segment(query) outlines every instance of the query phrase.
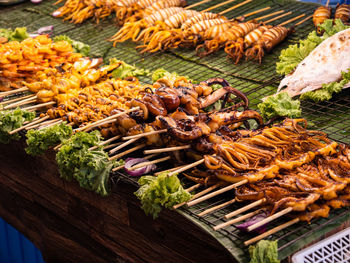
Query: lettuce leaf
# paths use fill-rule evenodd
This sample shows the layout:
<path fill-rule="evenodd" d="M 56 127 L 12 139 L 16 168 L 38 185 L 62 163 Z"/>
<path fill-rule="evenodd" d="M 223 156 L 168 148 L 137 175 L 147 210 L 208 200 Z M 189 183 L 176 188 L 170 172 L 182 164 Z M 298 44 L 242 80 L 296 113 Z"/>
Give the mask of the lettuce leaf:
<path fill-rule="evenodd" d="M 150 70 L 141 69 L 134 66 L 128 64 L 123 61 L 120 61 L 116 59 L 111 59 L 110 62 L 110 64 L 120 62 L 121 64 L 119 67 L 112 72 L 112 77 L 114 78 L 118 78 L 123 79 L 127 77 L 140 76 L 146 76 L 150 74 L 149 71 Z"/>
<path fill-rule="evenodd" d="M 147 215 L 152 215 L 154 219 L 156 218 L 162 209 L 162 207 L 171 208 L 175 205 L 187 201 L 191 198 L 191 194 L 186 191 L 182 186 L 177 176 L 175 175 L 168 176 L 168 173 L 163 173 L 157 176 L 144 176 L 140 178 L 138 182 L 141 187 L 134 193 L 141 201 L 142 206 L 141 207 Z"/>
<path fill-rule="evenodd" d="M 277 240 L 275 241 L 261 240 L 255 246 L 251 246 L 249 247 L 250 259 L 251 257 L 250 263 L 279 263 L 278 256 L 278 247 Z"/>
<path fill-rule="evenodd" d="M 26 141 L 28 146 L 25 150 L 28 154 L 33 156 L 42 154 L 50 148 L 59 144 L 64 140 L 68 139 L 72 134 L 72 127 L 65 123 L 61 123 L 44 129 L 38 130 L 32 129 L 28 131 L 26 135 L 27 139 Z"/>
<path fill-rule="evenodd" d="M 88 56 L 90 52 L 90 46 L 82 42 L 73 40 L 69 37 L 65 35 L 58 35 L 60 36 L 56 36 L 53 40 L 54 40 L 54 42 L 62 41 L 66 41 L 71 44 L 75 52 L 78 53 L 82 54 L 84 56 Z"/>
<path fill-rule="evenodd" d="M 10 29 L 5 29 L 1 28 L 0 31 L 0 37 L 3 37 L 8 39 L 8 41 L 18 41 L 20 42 L 29 37 L 29 35 L 27 32 L 27 31 L 26 27 L 20 27 L 22 28 L 17 28 L 13 31 Z"/>
<path fill-rule="evenodd" d="M 258 105 L 258 107 L 262 115 L 265 119 L 270 119 L 273 117 L 279 116 L 286 117 L 294 118 L 299 117 L 301 116 L 300 101 L 298 100 L 293 100 L 286 92 L 282 92 L 277 94 L 276 94 L 269 97 L 263 102 Z"/>
<path fill-rule="evenodd" d="M 324 32 L 322 36 L 317 35 L 317 31 L 312 31 L 305 40 L 299 40 L 298 44 L 291 45 L 286 49 L 282 50 L 280 55 L 279 60 L 276 64 L 276 72 L 282 75 L 286 75 L 292 72 L 302 60 L 306 58 L 316 47 L 326 39 L 333 35 L 350 27 L 343 24 L 341 20 L 339 19 L 334 20 L 334 24 L 332 19 L 329 19 L 319 26 Z"/>
<path fill-rule="evenodd" d="M 35 117 L 35 113 L 26 111 L 19 108 L 18 108 L 14 110 L 1 110 L 0 113 L 0 143 L 8 144 L 11 140 L 16 140 L 20 139 L 19 133 L 15 133 L 11 135 L 8 133 L 22 126 L 25 121 L 32 121 Z"/>
<path fill-rule="evenodd" d="M 70 181 L 73 179 L 77 180 L 80 186 L 88 190 L 93 191 L 103 196 L 108 195 L 110 191 L 109 176 L 114 164 L 114 162 L 109 161 L 108 154 L 102 150 L 102 146 L 99 146 L 101 135 L 97 130 L 90 133 L 78 132 L 69 139 L 63 142 L 61 147 L 56 156 L 56 159 L 61 177 Z M 98 146 L 96 150 L 90 150 L 88 149 L 94 146 Z"/>
<path fill-rule="evenodd" d="M 342 72 L 342 78 L 340 81 L 336 82 L 332 82 L 327 84 L 323 84 L 321 89 L 316 90 L 308 92 L 301 94 L 300 99 L 303 100 L 308 100 L 306 99 L 312 100 L 316 102 L 326 101 L 331 99 L 334 93 L 338 93 L 342 91 L 343 87 L 347 84 L 350 83 L 350 69 L 348 69 L 348 72 Z"/>
<path fill-rule="evenodd" d="M 177 78 L 181 76 L 176 73 L 177 72 L 173 72 L 171 73 L 162 68 L 160 68 L 156 70 L 152 73 L 152 81 L 153 83 L 160 79 L 165 77 L 170 79 L 175 78 Z M 187 80 L 192 81 L 188 76 L 182 76 L 185 77 Z"/>

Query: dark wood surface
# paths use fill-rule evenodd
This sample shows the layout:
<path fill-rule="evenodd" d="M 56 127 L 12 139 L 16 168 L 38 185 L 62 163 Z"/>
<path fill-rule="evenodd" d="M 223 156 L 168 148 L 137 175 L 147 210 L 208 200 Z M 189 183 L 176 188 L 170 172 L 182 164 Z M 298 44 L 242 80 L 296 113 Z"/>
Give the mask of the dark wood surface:
<path fill-rule="evenodd" d="M 111 195 L 104 198 L 80 188 L 75 182 L 68 182 L 60 179 L 54 158 L 54 153 L 49 153 L 43 156 L 35 158 L 28 156 L 24 151 L 24 142 L 20 141 L 5 145 L 0 145 L 0 159 L 1 163 L 0 176 L 0 216 L 30 239 L 42 252 L 44 259 L 47 263 L 56 262 L 78 262 L 82 263 L 87 262 L 186 262 L 234 262 L 232 255 L 209 234 L 176 212 L 167 210 L 162 212 L 159 218 L 155 220 L 145 215 L 139 207 L 139 202 L 133 194 L 136 188 L 131 185 L 121 181 L 115 184 Z"/>

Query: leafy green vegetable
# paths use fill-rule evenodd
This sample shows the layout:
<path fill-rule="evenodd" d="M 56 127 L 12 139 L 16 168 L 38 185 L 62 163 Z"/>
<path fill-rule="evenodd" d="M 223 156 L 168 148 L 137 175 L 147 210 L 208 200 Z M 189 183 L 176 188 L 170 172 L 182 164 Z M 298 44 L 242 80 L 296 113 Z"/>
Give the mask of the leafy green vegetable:
<path fill-rule="evenodd" d="M 17 28 L 13 31 L 10 29 L 5 29 L 1 28 L 0 31 L 0 37 L 4 37 L 8 39 L 8 41 L 18 41 L 20 42 L 29 37 L 29 36 L 25 27 L 20 27 L 22 28 Z"/>
<path fill-rule="evenodd" d="M 341 20 L 339 19 L 334 20 L 334 24 L 332 19 L 327 19 L 324 23 L 320 25 L 320 28 L 324 30 L 322 37 L 317 35 L 316 31 L 312 31 L 305 40 L 299 40 L 298 44 L 291 45 L 286 49 L 282 50 L 280 55 L 279 60 L 276 65 L 276 72 L 282 75 L 286 75 L 292 72 L 301 61 L 305 58 L 321 43 L 326 39 L 333 35 L 350 27 L 343 24 Z"/>
<path fill-rule="evenodd" d="M 22 110 L 18 108 L 14 110 L 4 110 L 0 111 L 0 143 L 8 143 L 12 140 L 18 140 L 20 137 L 17 132 L 11 135 L 8 133 L 22 126 L 25 121 L 32 121 L 35 117 L 35 113 Z"/>
<path fill-rule="evenodd" d="M 292 98 L 286 92 L 282 92 L 269 97 L 268 97 L 265 101 L 259 104 L 258 107 L 262 115 L 265 119 L 271 119 L 272 117 L 279 116 L 284 116 L 292 118 L 299 117 L 301 116 L 300 101 L 298 100 L 292 100 Z"/>
<path fill-rule="evenodd" d="M 25 150 L 28 154 L 33 155 L 39 155 L 43 153 L 51 147 L 60 144 L 64 140 L 68 139 L 72 134 L 72 127 L 64 123 L 60 123 L 45 129 L 37 130 L 32 129 L 28 131 L 26 135 L 27 139 L 26 141 L 28 146 Z"/>
<path fill-rule="evenodd" d="M 303 100 L 309 99 L 314 101 L 317 102 L 329 100 L 331 99 L 333 94 L 335 93 L 339 93 L 343 88 L 346 84 L 350 83 L 350 69 L 348 69 L 348 72 L 342 72 L 342 78 L 340 81 L 336 82 L 332 82 L 327 84 L 323 84 L 321 89 L 316 90 L 304 93 L 300 96 L 300 99 Z"/>
<path fill-rule="evenodd" d="M 60 36 L 56 36 L 54 39 L 55 42 L 62 41 L 66 41 L 71 44 L 75 52 L 78 53 L 82 54 L 84 56 L 88 56 L 90 51 L 90 46 L 82 42 L 73 40 L 69 37 L 65 35 L 58 35 Z"/>
<path fill-rule="evenodd" d="M 173 72 L 171 73 L 162 68 L 160 68 L 156 70 L 152 73 L 152 81 L 153 83 L 160 79 L 164 77 L 172 79 L 173 78 L 177 78 L 181 76 L 176 73 L 177 72 Z M 187 76 L 182 76 L 184 77 L 190 81 L 192 80 Z"/>
<path fill-rule="evenodd" d="M 121 64 L 119 67 L 112 72 L 112 77 L 117 78 L 123 79 L 123 78 L 135 76 L 145 76 L 149 75 L 149 70 L 141 69 L 134 66 L 128 64 L 123 61 L 121 61 L 116 59 L 112 59 L 111 58 L 110 63 L 116 63 L 120 62 Z"/>
<path fill-rule="evenodd" d="M 138 182 L 140 187 L 134 194 L 141 200 L 142 208 L 147 215 L 152 215 L 154 219 L 157 217 L 163 207 L 167 208 L 171 208 L 175 205 L 187 201 L 191 198 L 191 194 L 184 190 L 177 176 L 175 175 L 168 176 L 168 173 L 162 173 L 156 177 L 154 176 L 144 176 L 140 178 Z"/>
<path fill-rule="evenodd" d="M 80 186 L 88 190 L 94 191 L 103 196 L 108 195 L 110 189 L 109 182 L 109 175 L 114 165 L 114 162 L 110 162 L 107 153 L 102 150 L 102 146 L 100 146 L 95 150 L 90 150 L 88 149 L 94 146 L 98 146 L 101 136 L 97 130 L 90 133 L 82 132 L 78 132 L 69 139 L 63 142 L 61 147 L 56 156 L 56 159 L 61 176 L 69 181 L 73 179 L 77 180 L 79 182 Z"/>
<path fill-rule="evenodd" d="M 275 241 L 261 240 L 254 247 L 253 245 L 249 247 L 250 259 L 251 257 L 250 263 L 279 263 L 278 256 L 278 247 L 277 240 Z"/>

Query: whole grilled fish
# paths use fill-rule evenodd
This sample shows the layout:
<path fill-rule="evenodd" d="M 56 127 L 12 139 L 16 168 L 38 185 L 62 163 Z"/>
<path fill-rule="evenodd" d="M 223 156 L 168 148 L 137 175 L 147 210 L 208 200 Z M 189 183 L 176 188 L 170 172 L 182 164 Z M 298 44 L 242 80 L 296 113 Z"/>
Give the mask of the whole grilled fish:
<path fill-rule="evenodd" d="M 342 70 L 347 72 L 350 67 L 350 29 L 346 29 L 332 36 L 325 40 L 310 53 L 296 68 L 294 72 L 286 76 L 281 82 L 278 88 L 277 93 L 281 91 L 282 88 L 286 87 L 283 91 L 287 92 L 292 97 L 299 95 L 303 93 L 321 88 L 322 84 L 326 84 L 340 80 Z M 350 87 L 350 83 L 349 83 L 343 88 Z"/>

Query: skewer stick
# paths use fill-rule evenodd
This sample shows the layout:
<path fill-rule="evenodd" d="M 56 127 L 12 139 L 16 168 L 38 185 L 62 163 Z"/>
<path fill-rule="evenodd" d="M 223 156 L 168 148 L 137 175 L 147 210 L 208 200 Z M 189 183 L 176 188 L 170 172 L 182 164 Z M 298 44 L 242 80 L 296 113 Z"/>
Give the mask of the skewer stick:
<path fill-rule="evenodd" d="M 248 213 L 239 217 L 233 219 L 224 223 L 218 225 L 212 228 L 216 231 L 220 229 L 224 228 L 228 226 L 242 221 L 246 219 L 254 216 L 258 214 L 262 211 L 262 209 L 258 209 L 258 210 Z"/>
<path fill-rule="evenodd" d="M 233 203 L 237 200 L 233 199 L 218 205 L 205 210 L 197 215 L 200 217 L 202 217 L 208 214 L 220 209 Z"/>
<path fill-rule="evenodd" d="M 261 226 L 278 218 L 294 210 L 293 209 L 292 207 L 291 207 L 289 207 L 273 215 L 266 218 L 261 221 L 260 221 L 255 224 L 248 227 L 247 229 L 249 232 Z"/>
<path fill-rule="evenodd" d="M 231 190 L 248 182 L 248 180 L 246 179 L 239 182 L 225 187 L 221 189 L 211 193 L 207 195 L 197 199 L 187 203 L 189 207 L 194 205 L 211 198 L 220 194 Z"/>
<path fill-rule="evenodd" d="M 246 18 L 253 15 L 267 10 L 271 8 L 272 7 L 266 7 L 252 12 L 250 13 L 248 13 L 236 18 L 236 19 L 241 18 Z"/>
<path fill-rule="evenodd" d="M 247 22 L 250 22 L 254 20 L 258 21 L 272 16 L 283 13 L 284 11 L 285 10 L 281 10 L 277 11 L 273 13 L 268 14 L 254 19 Z"/>
<path fill-rule="evenodd" d="M 49 116 L 46 116 L 44 117 L 31 122 L 26 125 L 23 126 L 11 131 L 11 132 L 8 133 L 11 134 L 11 135 L 17 132 L 32 126 L 35 124 L 39 123 L 49 118 Z"/>
<path fill-rule="evenodd" d="M 167 172 L 171 172 L 176 170 L 180 168 L 185 166 L 186 165 L 181 165 L 183 166 L 180 166 L 169 169 L 155 173 L 154 175 L 157 176 L 162 173 Z"/>
<path fill-rule="evenodd" d="M 247 211 L 252 208 L 258 206 L 266 201 L 266 199 L 264 198 L 261 199 L 256 201 L 252 203 L 237 210 L 225 215 L 225 218 L 228 219 L 237 215 L 246 211 Z"/>
<path fill-rule="evenodd" d="M 296 20 L 300 18 L 305 16 L 305 14 L 302 14 L 296 17 L 286 21 L 278 25 L 279 26 L 283 26 Z"/>
<path fill-rule="evenodd" d="M 29 95 L 20 97 L 19 97 L 9 100 L 4 101 L 0 103 L 0 105 L 2 105 L 15 102 L 28 98 L 36 96 L 32 94 Z"/>
<path fill-rule="evenodd" d="M 195 162 L 191 164 L 185 166 L 168 174 L 168 176 L 171 176 L 175 174 L 178 174 L 184 171 L 192 168 L 199 165 L 204 162 L 204 159 L 202 159 L 200 160 Z"/>
<path fill-rule="evenodd" d="M 146 144 L 141 144 L 139 145 L 138 145 L 123 152 L 113 156 L 108 159 L 111 160 L 109 161 L 118 159 L 130 153 L 138 150 L 146 146 Z"/>
<path fill-rule="evenodd" d="M 106 150 L 120 145 L 122 143 L 120 142 L 112 144 L 111 144 L 104 147 L 103 150 Z"/>
<path fill-rule="evenodd" d="M 191 192 L 200 187 L 202 185 L 199 183 L 197 184 L 196 184 L 186 189 L 185 190 L 185 191 L 190 192 Z"/>
<path fill-rule="evenodd" d="M 22 105 L 29 104 L 35 102 L 36 102 L 37 96 L 35 95 L 34 97 L 28 98 L 12 104 L 10 104 L 4 107 L 5 110 L 8 109 L 16 107 Z"/>
<path fill-rule="evenodd" d="M 220 182 L 210 187 L 203 190 L 204 191 L 199 192 L 193 196 L 192 197 L 190 200 L 196 199 L 197 198 L 217 188 L 221 186 L 223 184 Z M 186 204 L 188 202 L 185 202 L 178 204 L 174 206 L 173 205 L 173 209 L 176 209 Z"/>
<path fill-rule="evenodd" d="M 295 218 L 281 225 L 267 231 L 262 234 L 255 237 L 249 240 L 244 242 L 244 245 L 248 246 L 249 245 L 258 241 L 262 239 L 279 231 L 292 225 L 299 222 L 300 221 L 299 218 Z"/>
<path fill-rule="evenodd" d="M 127 140 L 137 138 L 139 138 L 155 134 L 158 134 L 167 132 L 167 129 L 162 129 L 164 130 L 160 130 L 148 132 L 135 135 L 124 137 L 123 136 L 122 140 Z"/>
<path fill-rule="evenodd" d="M 57 124 L 59 124 L 63 122 L 63 120 L 58 120 L 60 121 L 53 122 L 45 126 L 40 127 L 38 130 L 42 130 L 43 129 L 48 128 Z"/>
<path fill-rule="evenodd" d="M 158 163 L 169 160 L 170 158 L 171 160 L 171 156 L 166 156 L 168 157 L 165 157 L 151 161 L 145 162 L 135 165 L 129 169 L 127 170 L 133 171 L 140 168 L 150 165 Z"/>
<path fill-rule="evenodd" d="M 100 143 L 99 146 L 102 146 L 107 144 L 111 142 L 120 138 L 121 136 L 122 135 L 118 135 L 116 136 L 115 136 L 111 138 Z"/>
<path fill-rule="evenodd" d="M 300 21 L 294 25 L 295 27 L 298 26 L 308 20 L 314 16 L 312 15 L 309 16 Z"/>
<path fill-rule="evenodd" d="M 76 129 L 76 131 L 82 131 L 91 127 L 93 127 L 97 125 L 102 122 L 112 119 L 114 119 L 125 114 L 141 109 L 139 107 L 135 107 L 133 108 L 132 108 L 123 112 L 118 113 L 105 118 L 89 124 L 80 128 Z"/>
<path fill-rule="evenodd" d="M 9 95 L 18 93 L 23 91 L 27 91 L 30 89 L 26 87 L 24 87 L 22 88 L 16 89 L 8 91 L 2 92 L 0 93 L 0 97 L 8 96 Z"/>
<path fill-rule="evenodd" d="M 326 5 L 326 7 L 328 7 L 330 0 L 327 0 Z"/>
<path fill-rule="evenodd" d="M 285 13 L 273 18 L 263 22 L 265 23 L 266 24 L 267 24 L 271 22 L 281 18 L 289 15 L 293 13 L 291 11 L 286 13 Z"/>
<path fill-rule="evenodd" d="M 125 147 L 130 144 L 135 142 L 135 141 L 139 139 L 132 139 L 128 141 L 124 143 L 123 143 L 117 147 L 109 151 L 109 154 L 112 154 Z"/>
<path fill-rule="evenodd" d="M 62 143 L 60 143 L 60 144 L 54 147 L 53 150 L 55 151 L 59 150 L 62 145 Z"/>
<path fill-rule="evenodd" d="M 155 149 L 149 150 L 145 150 L 144 153 L 145 154 L 159 153 L 168 152 L 176 151 L 186 149 L 188 149 L 192 147 L 189 145 L 182 145 L 184 146 L 179 146 L 164 148 Z"/>
<path fill-rule="evenodd" d="M 211 1 L 212 0 L 203 0 L 197 3 L 195 3 L 184 8 L 185 10 L 193 8 L 197 6 Z"/>
<path fill-rule="evenodd" d="M 58 119 L 52 119 L 45 122 L 36 124 L 35 124 L 25 128 L 27 130 L 37 128 L 40 126 L 47 125 L 58 121 Z"/>
<path fill-rule="evenodd" d="M 204 10 L 202 10 L 202 12 L 206 12 L 217 8 L 227 4 L 236 1 L 234 0 L 228 0 L 223 2 L 208 8 Z"/>
<path fill-rule="evenodd" d="M 85 132 L 90 131 L 90 130 L 101 126 L 104 125 L 116 122 L 117 119 L 109 119 L 111 120 L 107 120 L 103 122 L 101 122 L 96 125 L 90 127 L 86 129 L 85 128 Z"/>
<path fill-rule="evenodd" d="M 227 9 L 227 10 L 220 12 L 219 15 L 222 15 L 235 9 L 242 6 L 243 5 L 244 5 L 253 1 L 254 0 L 247 0 L 243 2 L 236 5 L 232 7 Z"/>
<path fill-rule="evenodd" d="M 40 117 L 37 117 L 35 118 L 31 121 L 26 121 L 22 124 L 24 125 L 28 125 L 27 124 L 31 123 L 40 119 Z"/>
<path fill-rule="evenodd" d="M 24 110 L 31 110 L 47 106 L 56 104 L 56 102 L 52 101 L 50 102 L 48 102 L 35 105 L 23 108 L 21 109 Z"/>
<path fill-rule="evenodd" d="M 122 165 L 118 167 L 112 169 L 112 171 L 117 171 L 123 169 L 125 166 L 126 165 Z M 154 157 L 155 156 L 159 155 L 157 154 L 153 154 L 151 155 L 145 156 L 144 159 L 148 159 L 148 160 Z"/>

